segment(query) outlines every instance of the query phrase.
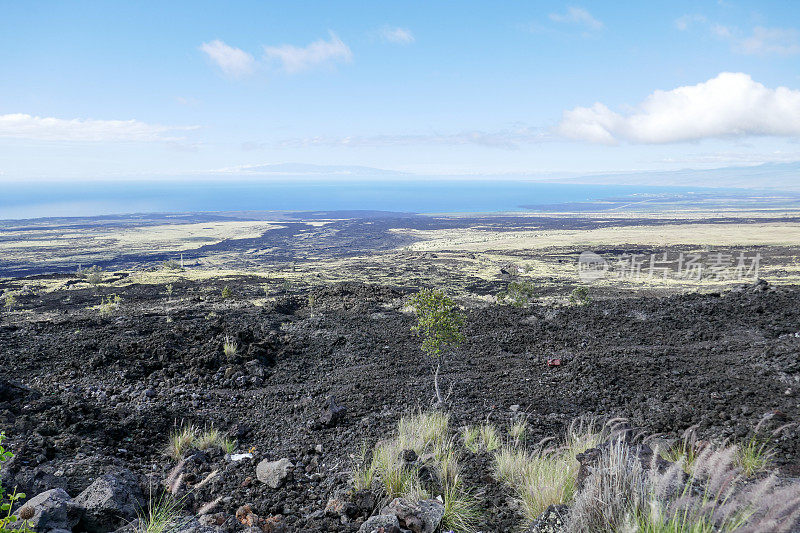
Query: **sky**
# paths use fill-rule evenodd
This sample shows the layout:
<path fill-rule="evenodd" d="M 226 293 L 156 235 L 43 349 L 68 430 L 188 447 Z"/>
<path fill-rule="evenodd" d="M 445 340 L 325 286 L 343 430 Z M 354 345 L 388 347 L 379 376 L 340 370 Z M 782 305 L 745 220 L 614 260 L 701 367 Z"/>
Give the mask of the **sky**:
<path fill-rule="evenodd" d="M 0 1 L 0 181 L 270 176 L 270 165 L 293 164 L 371 167 L 425 175 L 488 175 L 539 176 L 597 172 L 707 168 L 800 160 L 800 1 L 562 2 L 558 1 L 314 2 L 206 2 Z"/>

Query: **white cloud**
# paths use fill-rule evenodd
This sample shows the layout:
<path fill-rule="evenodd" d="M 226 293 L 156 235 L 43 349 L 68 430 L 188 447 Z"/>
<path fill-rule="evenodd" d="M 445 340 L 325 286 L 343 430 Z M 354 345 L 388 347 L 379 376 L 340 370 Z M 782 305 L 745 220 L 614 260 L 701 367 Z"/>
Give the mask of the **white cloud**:
<path fill-rule="evenodd" d="M 734 41 L 734 50 L 749 55 L 795 55 L 800 53 L 800 43 L 798 39 L 798 31 L 794 29 L 774 28 L 770 28 L 758 26 L 754 28 L 752 33 L 749 37 Z"/>
<path fill-rule="evenodd" d="M 565 14 L 551 13 L 549 16 L 550 19 L 556 22 L 575 24 L 587 27 L 592 30 L 601 30 L 605 25 L 599 20 L 592 16 L 586 9 L 577 7 L 569 7 Z"/>
<path fill-rule="evenodd" d="M 696 14 L 687 14 L 680 17 L 674 21 L 674 24 L 677 29 L 683 31 L 687 30 L 689 27 L 695 23 L 702 23 L 706 22 L 706 17 L 702 15 Z"/>
<path fill-rule="evenodd" d="M 18 113 L 0 115 L 0 138 L 16 138 L 43 141 L 77 141 L 90 142 L 113 141 L 137 141 L 142 142 L 173 141 L 181 138 L 168 134 L 175 131 L 197 129 L 197 127 L 174 127 L 149 124 L 135 120 L 103 120 L 81 119 L 64 119 L 49 117 L 41 117 Z"/>
<path fill-rule="evenodd" d="M 407 45 L 415 42 L 415 38 L 412 32 L 407 29 L 398 27 L 396 28 L 385 27 L 380 31 L 380 35 L 383 40 L 390 43 Z"/>
<path fill-rule="evenodd" d="M 556 131 L 564 137 L 599 143 L 613 144 L 623 140 L 633 143 L 666 143 L 697 140 L 708 138 L 756 136 L 800 136 L 800 91 L 782 87 L 771 89 L 753 80 L 749 75 L 742 73 L 721 73 L 717 77 L 696 85 L 679 87 L 669 91 L 655 91 L 631 113 L 623 114 L 612 111 L 600 102 L 590 107 L 578 107 L 564 113 Z"/>
<path fill-rule="evenodd" d="M 271 46 L 264 46 L 264 55 L 269 60 L 276 60 L 280 62 L 284 70 L 289 73 L 296 73 L 316 67 L 337 62 L 351 63 L 353 55 L 349 47 L 333 32 L 330 32 L 330 41 L 322 39 L 315 41 L 304 47 L 299 47 L 291 45 Z"/>
<path fill-rule="evenodd" d="M 238 48 L 232 47 L 220 40 L 212 40 L 214 41 L 204 43 L 199 47 L 208 57 L 212 61 L 226 74 L 235 77 L 240 77 L 252 73 L 255 63 L 253 56 L 246 52 Z"/>

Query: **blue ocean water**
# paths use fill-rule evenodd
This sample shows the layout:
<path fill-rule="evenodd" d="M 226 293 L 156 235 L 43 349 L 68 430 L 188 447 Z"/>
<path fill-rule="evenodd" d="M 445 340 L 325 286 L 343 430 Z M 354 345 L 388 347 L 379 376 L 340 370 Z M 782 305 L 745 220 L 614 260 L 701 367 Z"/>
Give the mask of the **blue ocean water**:
<path fill-rule="evenodd" d="M 111 214 L 267 210 L 325 211 L 334 210 L 375 210 L 426 213 L 488 212 L 525 211 L 526 207 L 602 200 L 608 198 L 630 197 L 632 202 L 644 195 L 701 192 L 703 188 L 653 187 L 563 184 L 516 181 L 319 181 L 299 180 L 243 181 L 163 181 L 0 183 L 0 219 L 16 219 L 46 217 L 106 215 Z"/>

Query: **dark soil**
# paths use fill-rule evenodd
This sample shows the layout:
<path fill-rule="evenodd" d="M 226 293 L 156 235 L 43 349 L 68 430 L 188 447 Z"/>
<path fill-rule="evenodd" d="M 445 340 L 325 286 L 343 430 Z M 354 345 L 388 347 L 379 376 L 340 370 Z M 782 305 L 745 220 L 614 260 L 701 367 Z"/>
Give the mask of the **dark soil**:
<path fill-rule="evenodd" d="M 282 295 L 262 309 L 236 297 L 254 290 L 250 279 L 225 280 L 236 296 L 222 301 L 219 286 L 177 282 L 169 302 L 161 287 L 134 285 L 119 293 L 124 302 L 116 313 L 106 318 L 87 308 L 99 299 L 89 288 L 18 297 L 18 304 L 33 314 L 6 314 L 0 323 L 0 426 L 8 435 L 7 447 L 17 455 L 3 471 L 4 483 L 31 494 L 61 486 L 73 497 L 99 475 L 120 467 L 163 478 L 176 462 L 163 454 L 171 429 L 184 422 L 217 427 L 238 440 L 238 451 L 252 450 L 256 458 L 233 463 L 218 453 L 205 454 L 193 463 L 190 478 L 198 482 L 215 469 L 222 472 L 194 493 L 187 505 L 197 508 L 216 499 L 220 521 L 246 503 L 261 517 L 280 514 L 288 531 L 356 531 L 364 516 L 346 520 L 323 513 L 328 499 L 347 486 L 347 474 L 359 449 L 391 434 L 400 415 L 430 406 L 433 395 L 431 368 L 410 331 L 412 318 L 403 312 L 405 289 L 347 284 Z M 700 438 L 742 440 L 766 413 L 775 427 L 800 421 L 800 288 L 769 288 L 762 285 L 716 295 L 687 294 L 662 298 L 607 299 L 582 306 L 487 307 L 468 309 L 466 342 L 445 360 L 443 381 L 452 391 L 448 404 L 453 427 L 490 421 L 502 427 L 521 412 L 528 417 L 532 441 L 559 434 L 575 416 L 624 417 L 643 431 L 677 437 L 694 425 Z M 486 509 L 482 531 L 507 531 L 518 522 L 501 488 L 490 480 L 488 458 L 474 457 L 464 469 Z M 788 475 L 800 472 L 800 434 L 794 424 L 774 438 L 777 465 Z M 281 489 L 271 489 L 255 480 L 255 462 L 287 457 L 296 465 Z M 347 408 L 343 417 L 326 425 L 323 420 L 331 399 Z M 237 355 L 226 358 L 222 346 L 226 334 L 237 339 Z M 561 358 L 561 366 L 547 366 L 548 358 Z"/>

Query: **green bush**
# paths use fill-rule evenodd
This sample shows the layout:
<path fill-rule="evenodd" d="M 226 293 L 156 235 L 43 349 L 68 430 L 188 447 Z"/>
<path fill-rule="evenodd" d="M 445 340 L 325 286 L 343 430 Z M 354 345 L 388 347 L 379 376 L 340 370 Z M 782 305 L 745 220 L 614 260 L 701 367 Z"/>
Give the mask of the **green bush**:
<path fill-rule="evenodd" d="M 222 290 L 221 294 L 222 298 L 226 299 L 231 298 L 233 294 L 232 291 L 229 286 L 226 285 Z"/>
<path fill-rule="evenodd" d="M 498 300 L 502 302 L 507 301 L 517 307 L 524 307 L 535 301 L 535 284 L 531 281 L 514 281 L 509 283 L 505 291 L 501 291 L 497 296 Z"/>
<path fill-rule="evenodd" d="M 13 310 L 16 305 L 17 301 L 14 295 L 10 292 L 5 295 L 5 301 L 4 305 L 7 311 L 9 311 Z"/>
<path fill-rule="evenodd" d="M 579 305 L 583 305 L 588 304 L 590 300 L 587 287 L 576 287 L 570 295 L 569 300 L 571 304 Z"/>
<path fill-rule="evenodd" d="M 31 529 L 25 523 L 21 527 L 15 523 L 20 519 L 11 513 L 16 502 L 18 502 L 26 498 L 25 493 L 18 493 L 15 488 L 9 495 L 4 488 L 0 483 L 0 533 L 32 533 Z M 5 449 L 2 444 L 6 434 L 0 431 L 0 473 L 4 463 L 12 458 L 13 454 Z"/>

